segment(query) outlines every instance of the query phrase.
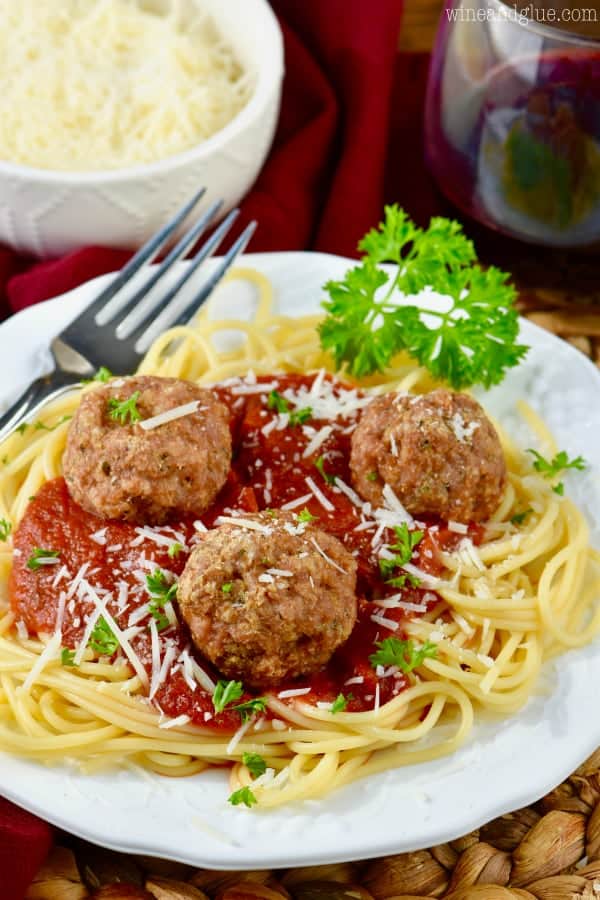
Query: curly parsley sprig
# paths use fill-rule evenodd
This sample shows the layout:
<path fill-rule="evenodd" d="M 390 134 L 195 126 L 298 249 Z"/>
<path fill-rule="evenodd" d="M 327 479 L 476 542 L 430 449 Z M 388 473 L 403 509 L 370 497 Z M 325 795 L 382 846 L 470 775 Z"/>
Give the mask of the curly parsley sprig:
<path fill-rule="evenodd" d="M 249 786 L 245 786 L 232 793 L 228 799 L 229 803 L 235 806 L 242 804 L 250 808 L 257 803 L 257 799 Z"/>
<path fill-rule="evenodd" d="M 91 634 L 89 641 L 89 645 L 93 651 L 102 656 L 112 656 L 119 646 L 119 642 L 108 622 L 103 616 L 100 616 Z"/>
<path fill-rule="evenodd" d="M 150 599 L 148 606 L 149 611 L 152 617 L 155 621 L 159 632 L 168 628 L 171 623 L 164 610 L 165 606 L 170 603 L 176 598 L 178 585 L 177 582 L 172 583 L 164 571 L 157 567 L 154 571 L 146 576 L 146 589 Z"/>
<path fill-rule="evenodd" d="M 115 398 L 109 398 L 108 403 L 109 417 L 122 425 L 129 424 L 133 424 L 141 419 L 141 415 L 137 407 L 137 402 L 140 396 L 140 390 L 133 393 L 129 398 L 122 400 Z"/>
<path fill-rule="evenodd" d="M 233 706 L 233 709 L 239 713 L 242 723 L 248 722 L 248 719 L 259 713 L 264 713 L 266 710 L 266 699 L 262 697 L 254 698 Z"/>
<path fill-rule="evenodd" d="M 238 700 L 243 696 L 244 690 L 242 682 L 231 680 L 229 681 L 219 680 L 216 685 L 212 700 L 215 712 L 220 713 L 228 708 L 238 712 L 243 723 L 256 714 L 266 711 L 266 699 L 263 697 L 254 698 L 232 706 Z"/>
<path fill-rule="evenodd" d="M 393 526 L 396 537 L 396 542 L 389 545 L 390 550 L 397 551 L 392 557 L 379 559 L 380 574 L 392 587 L 401 588 L 408 583 L 415 587 L 419 585 L 419 579 L 409 573 L 402 573 L 396 577 L 392 577 L 395 570 L 404 566 L 411 561 L 413 551 L 424 537 L 424 532 L 420 530 L 409 531 L 406 523 L 404 522 L 399 526 Z"/>
<path fill-rule="evenodd" d="M 268 408 L 273 409 L 282 414 L 287 414 L 289 417 L 289 425 L 294 427 L 302 424 L 312 417 L 312 407 L 306 407 L 299 409 L 291 409 L 289 401 L 276 390 L 272 390 L 268 396 Z"/>
<path fill-rule="evenodd" d="M 329 296 L 322 304 L 328 315 L 319 328 L 322 347 L 332 353 L 338 368 L 346 366 L 349 372 L 358 377 L 384 370 L 399 351 L 406 351 L 437 378 L 459 389 L 479 383 L 489 387 L 502 381 L 506 370 L 518 364 L 529 348 L 518 343 L 518 316 L 514 305 L 515 289 L 507 283 L 508 275 L 494 267 L 483 270 L 477 264 L 473 244 L 465 236 L 459 223 L 443 218 L 433 218 L 426 230 L 416 226 L 402 209 L 394 205 L 385 207 L 385 220 L 376 228 L 371 230 L 358 245 L 364 255 L 359 265 L 349 270 L 342 281 L 330 281 L 323 287 Z M 396 263 L 397 269 L 393 275 L 379 267 L 383 263 Z"/>
<path fill-rule="evenodd" d="M 534 456 L 533 468 L 544 477 L 550 480 L 554 480 L 560 476 L 564 472 L 570 469 L 581 471 L 586 468 L 586 462 L 582 456 L 578 456 L 570 460 L 566 451 L 559 451 L 550 461 L 544 458 L 537 450 L 531 448 L 526 451 Z M 561 496 L 564 494 L 564 484 L 560 481 L 551 488 L 555 493 Z"/>
<path fill-rule="evenodd" d="M 255 778 L 259 777 L 265 773 L 266 769 L 266 763 L 264 759 L 260 754 L 252 752 L 244 752 L 242 758 L 242 762 L 248 769 L 252 777 Z"/>
<path fill-rule="evenodd" d="M 423 663 L 426 658 L 435 658 L 437 654 L 437 645 L 427 641 L 421 647 L 415 647 L 413 640 L 403 640 L 393 637 L 376 642 L 377 651 L 369 656 L 369 661 L 374 668 L 380 665 L 385 667 L 393 665 L 406 674 L 412 671 Z"/>

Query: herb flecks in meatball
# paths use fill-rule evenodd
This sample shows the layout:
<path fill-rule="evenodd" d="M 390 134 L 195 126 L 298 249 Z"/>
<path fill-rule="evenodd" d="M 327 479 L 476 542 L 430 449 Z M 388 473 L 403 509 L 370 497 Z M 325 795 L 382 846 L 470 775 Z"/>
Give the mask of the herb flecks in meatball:
<path fill-rule="evenodd" d="M 290 515 L 279 513 L 274 516 L 263 513 L 241 518 L 240 525 L 223 524 L 205 534 L 191 555 L 179 582 L 178 601 L 196 646 L 225 676 L 241 679 L 249 687 L 261 688 L 317 671 L 327 663 L 337 648 L 349 637 L 356 620 L 356 561 L 336 538 Z"/>
<path fill-rule="evenodd" d="M 383 485 L 389 484 L 408 511 L 414 515 L 437 515 L 444 519 L 462 522 L 485 522 L 498 507 L 506 485 L 506 464 L 497 432 L 479 404 L 467 395 L 439 389 L 420 396 L 391 393 L 374 399 L 364 413 L 353 435 L 350 462 L 353 484 L 361 496 L 375 505 L 381 505 Z"/>
<path fill-rule="evenodd" d="M 210 506 L 227 478 L 231 462 L 231 443 L 228 412 L 212 392 L 184 380 L 151 376 L 137 376 L 126 379 L 117 379 L 86 393 L 70 425 L 63 462 L 64 476 L 72 496 L 85 510 L 104 518 L 118 519 L 145 524 L 158 524 L 189 513 L 199 515 Z M 179 410 L 187 405 L 188 409 L 184 414 L 151 428 L 143 428 L 143 422 L 165 413 Z"/>

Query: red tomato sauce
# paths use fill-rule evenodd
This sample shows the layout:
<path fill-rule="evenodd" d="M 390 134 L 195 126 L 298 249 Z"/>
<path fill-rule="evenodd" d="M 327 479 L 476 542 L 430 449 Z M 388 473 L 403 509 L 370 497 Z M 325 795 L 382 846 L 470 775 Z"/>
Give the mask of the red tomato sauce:
<path fill-rule="evenodd" d="M 275 694 L 282 690 L 309 689 L 301 699 L 309 702 L 332 701 L 343 692 L 349 711 L 361 711 L 386 702 L 407 686 L 402 672 L 378 673 L 369 660 L 376 648 L 375 643 L 393 635 L 402 638 L 407 612 L 397 608 L 383 608 L 372 601 L 399 593 L 381 578 L 378 559 L 372 547 L 373 529 L 355 530 L 361 523 L 361 511 L 348 496 L 331 482 L 335 476 L 350 486 L 349 456 L 351 433 L 361 411 L 338 414 L 330 433 L 320 433 L 329 420 L 305 415 L 282 426 L 286 417 L 303 408 L 283 398 L 283 392 L 302 398 L 306 394 L 306 408 L 310 406 L 309 392 L 315 376 L 282 375 L 260 377 L 257 385 L 233 383 L 214 388 L 230 411 L 234 449 L 233 464 L 228 480 L 212 508 L 201 517 L 202 525 L 212 527 L 219 515 L 276 508 L 306 497 L 293 511 L 309 510 L 317 526 L 337 536 L 358 559 L 358 618 L 351 636 L 319 674 L 271 689 Z M 175 581 L 201 534 L 191 518 L 154 529 L 98 518 L 82 509 L 70 496 L 63 478 L 47 482 L 30 502 L 14 537 L 14 561 L 10 579 L 10 597 L 15 613 L 31 633 L 53 633 L 62 614 L 62 646 L 77 649 L 85 633 L 87 621 L 97 608 L 82 585 L 90 584 L 127 638 L 151 679 L 153 670 L 146 576 L 159 568 Z M 161 632 L 163 660 L 168 646 L 172 664 L 152 699 L 166 717 L 190 716 L 191 721 L 208 729 L 235 731 L 241 718 L 232 708 L 215 714 L 211 694 L 195 684 L 179 655 L 186 651 L 215 682 L 220 676 L 192 645 L 192 640 L 174 602 L 177 623 Z M 448 530 L 445 523 L 428 521 L 412 562 L 429 574 L 441 573 L 440 551 L 454 547 L 464 536 Z M 422 608 L 411 617 L 435 606 L 440 598 L 431 591 L 408 585 L 401 589 L 402 599 Z M 60 555 L 32 569 L 27 565 L 37 547 Z M 365 399 L 360 392 L 339 383 L 335 393 L 346 391 L 351 401 Z M 310 487 L 311 479 L 332 509 L 326 509 Z M 482 531 L 470 526 L 469 537 L 478 544 Z M 373 620 L 373 615 L 383 617 L 387 625 Z M 253 696 L 246 692 L 237 703 Z M 274 389 L 279 397 L 267 399 Z"/>

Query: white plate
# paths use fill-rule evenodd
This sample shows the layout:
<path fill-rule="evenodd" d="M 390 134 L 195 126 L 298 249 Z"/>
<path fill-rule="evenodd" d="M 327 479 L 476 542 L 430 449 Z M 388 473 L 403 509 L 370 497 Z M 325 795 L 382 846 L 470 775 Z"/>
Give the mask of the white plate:
<path fill-rule="evenodd" d="M 202 866 L 233 869 L 295 866 L 378 856 L 433 845 L 456 837 L 505 812 L 531 803 L 561 781 L 600 744 L 600 717 L 597 712 L 597 695 L 600 682 L 600 641 L 564 656 L 545 670 L 541 692 L 519 714 L 502 721 L 478 722 L 467 745 L 451 758 L 392 771 L 360 782 L 319 801 L 263 813 L 229 806 L 225 774 L 213 771 L 185 780 L 171 780 L 125 772 L 84 777 L 68 768 L 51 768 L 3 755 L 0 771 L 0 793 L 66 830 L 111 848 L 167 857 Z M 502 386 L 485 395 L 484 402 L 528 447 L 534 440 L 517 422 L 513 401 L 523 395 L 552 427 L 560 446 L 572 454 L 582 453 L 590 463 L 587 471 L 566 479 L 567 490 L 584 508 L 593 527 L 593 541 L 600 546 L 600 374 L 577 350 L 525 321 L 521 337 L 532 347 L 525 363 L 508 375 Z M 23 312 L 0 326 L 0 356 L 5 374 L 1 401 L 38 372 L 46 343 L 90 300 L 105 279 L 97 279 L 64 296 Z M 314 312 L 322 296 L 321 285 L 329 278 L 342 277 L 350 261 L 321 254 L 280 253 L 252 255 L 245 261 L 265 273 L 273 281 L 281 310 L 291 314 Z M 217 300 L 221 311 L 252 300 L 249 287 L 239 284 L 223 288 Z"/>

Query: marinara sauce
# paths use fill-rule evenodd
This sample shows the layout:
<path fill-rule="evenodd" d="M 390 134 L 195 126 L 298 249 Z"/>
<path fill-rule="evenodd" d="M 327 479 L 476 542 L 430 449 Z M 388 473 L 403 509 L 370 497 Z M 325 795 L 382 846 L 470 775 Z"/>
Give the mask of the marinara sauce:
<path fill-rule="evenodd" d="M 314 377 L 294 374 L 235 379 L 214 388 L 230 411 L 234 451 L 232 468 L 227 482 L 211 509 L 199 519 L 190 518 L 154 528 L 98 518 L 81 508 L 70 496 L 63 478 L 47 482 L 31 500 L 14 536 L 14 561 L 10 579 L 11 602 L 17 617 L 31 633 L 52 633 L 60 626 L 63 648 L 77 649 L 89 630 L 88 623 L 100 607 L 107 610 L 147 672 L 152 702 L 168 717 L 189 716 L 192 722 L 210 730 L 236 730 L 241 718 L 232 707 L 216 714 L 210 692 L 204 689 L 194 676 L 194 663 L 216 682 L 220 677 L 195 648 L 174 600 L 172 621 L 166 621 L 160 608 L 153 613 L 147 578 L 161 571 L 168 586 L 179 577 L 195 544 L 219 516 L 291 506 L 296 514 L 314 516 L 315 525 L 337 536 L 358 560 L 358 619 L 349 640 L 337 650 L 325 668 L 314 676 L 271 687 L 270 693 L 305 690 L 301 699 L 309 703 L 330 702 L 343 693 L 350 711 L 366 711 L 396 696 L 407 684 L 402 672 L 381 671 L 369 661 L 377 642 L 391 636 L 402 637 L 407 615 L 413 618 L 436 606 L 440 599 L 433 591 L 407 584 L 400 590 L 402 601 L 411 608 L 383 608 L 373 601 L 400 593 L 381 576 L 373 526 L 367 522 L 351 491 L 339 489 L 350 485 L 349 459 L 351 435 L 369 398 L 355 388 L 321 375 L 317 391 Z M 465 536 L 449 530 L 443 521 L 418 523 L 423 534 L 411 562 L 430 575 L 441 572 L 440 552 L 454 547 Z M 160 671 L 152 647 L 151 619 L 158 620 Z M 469 526 L 469 536 L 477 543 L 482 535 L 477 526 Z M 385 529 L 378 540 L 394 541 L 393 530 Z M 126 662 L 121 646 L 108 655 Z M 237 703 L 254 696 L 246 691 Z M 96 601 L 89 600 L 91 586 Z"/>

